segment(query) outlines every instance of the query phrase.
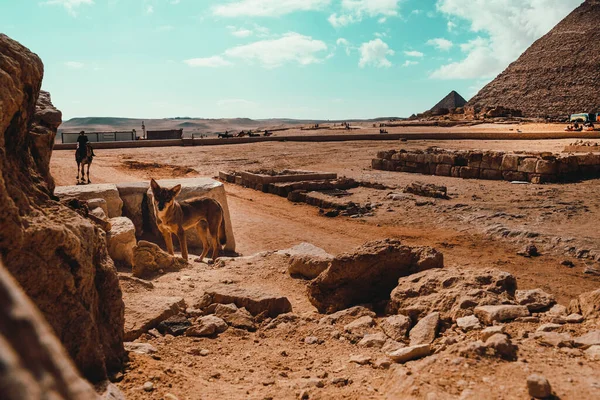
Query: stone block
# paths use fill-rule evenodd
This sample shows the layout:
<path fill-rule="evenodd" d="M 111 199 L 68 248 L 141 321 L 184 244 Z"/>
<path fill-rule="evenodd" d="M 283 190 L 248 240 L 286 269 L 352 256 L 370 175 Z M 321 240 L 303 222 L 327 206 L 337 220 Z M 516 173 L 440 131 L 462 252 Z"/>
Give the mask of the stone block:
<path fill-rule="evenodd" d="M 372 169 L 377 170 L 382 170 L 384 165 L 383 160 L 383 159 L 378 158 L 376 159 L 372 159 Z"/>
<path fill-rule="evenodd" d="M 504 171 L 502 172 L 503 178 L 504 180 L 509 181 L 528 181 L 528 177 L 526 173 L 513 171 Z"/>
<path fill-rule="evenodd" d="M 137 244 L 134 225 L 131 220 L 125 217 L 110 218 L 111 229 L 106 238 L 109 255 L 114 261 L 128 267 L 133 267 L 133 249 Z"/>
<path fill-rule="evenodd" d="M 452 167 L 451 172 L 451 176 L 454 177 L 460 177 L 460 171 L 462 167 L 455 166 L 457 167 Z"/>
<path fill-rule="evenodd" d="M 535 173 L 536 171 L 536 167 L 538 160 L 537 158 L 524 158 L 520 163 L 518 167 L 518 171 L 520 172 L 531 173 Z"/>
<path fill-rule="evenodd" d="M 492 180 L 502 180 L 503 178 L 502 172 L 500 170 L 490 169 L 481 169 L 480 172 L 480 177 L 481 179 Z"/>
<path fill-rule="evenodd" d="M 467 167 L 461 167 L 460 172 L 460 176 L 461 178 L 470 179 L 478 179 L 480 176 L 480 172 L 479 168 Z"/>
<path fill-rule="evenodd" d="M 503 153 L 489 152 L 485 152 L 487 153 L 483 153 L 480 167 L 483 169 L 501 170 L 503 157 Z"/>
<path fill-rule="evenodd" d="M 556 175 L 558 172 L 558 164 L 556 161 L 538 160 L 536 164 L 535 173 L 539 174 L 550 175 Z"/>
<path fill-rule="evenodd" d="M 452 166 L 449 164 L 437 164 L 435 172 L 435 175 L 444 176 L 451 176 L 451 174 Z"/>
<path fill-rule="evenodd" d="M 518 171 L 519 163 L 519 157 L 515 155 L 509 154 L 505 154 L 507 155 L 504 155 L 502 160 L 501 169 L 503 171 Z"/>
<path fill-rule="evenodd" d="M 86 200 L 102 198 L 106 201 L 107 205 L 108 217 L 113 218 L 121 216 L 122 212 L 123 203 L 119 195 L 119 193 L 115 184 L 90 184 L 88 185 L 60 186 L 55 188 L 55 195 L 61 198 L 73 197 L 82 200 Z"/>

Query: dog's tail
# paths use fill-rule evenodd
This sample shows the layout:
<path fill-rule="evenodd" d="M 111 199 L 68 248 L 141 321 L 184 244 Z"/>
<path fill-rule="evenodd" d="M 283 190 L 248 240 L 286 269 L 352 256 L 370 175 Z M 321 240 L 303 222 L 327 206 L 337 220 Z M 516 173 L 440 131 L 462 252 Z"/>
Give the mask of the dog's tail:
<path fill-rule="evenodd" d="M 218 232 L 219 237 L 219 241 L 221 245 L 221 246 L 225 246 L 225 245 L 227 241 L 226 231 L 225 224 L 225 217 L 223 212 L 222 211 L 222 216 L 219 228 L 219 234 Z"/>

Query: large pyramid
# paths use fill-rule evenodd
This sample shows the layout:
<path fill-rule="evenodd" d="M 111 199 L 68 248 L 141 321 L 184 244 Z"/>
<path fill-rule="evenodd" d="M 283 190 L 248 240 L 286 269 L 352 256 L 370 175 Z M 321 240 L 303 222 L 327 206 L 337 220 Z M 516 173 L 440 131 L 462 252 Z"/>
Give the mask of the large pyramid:
<path fill-rule="evenodd" d="M 430 111 L 434 112 L 443 109 L 449 110 L 452 109 L 465 106 L 466 101 L 460 94 L 455 91 L 452 91 L 443 99 L 430 110 Z"/>
<path fill-rule="evenodd" d="M 469 101 L 468 105 L 480 109 L 500 106 L 510 109 L 520 109 L 525 117 L 564 117 L 571 113 L 588 112 L 600 112 L 600 0 L 587 0 L 547 34 L 538 40 L 501 74 Z"/>

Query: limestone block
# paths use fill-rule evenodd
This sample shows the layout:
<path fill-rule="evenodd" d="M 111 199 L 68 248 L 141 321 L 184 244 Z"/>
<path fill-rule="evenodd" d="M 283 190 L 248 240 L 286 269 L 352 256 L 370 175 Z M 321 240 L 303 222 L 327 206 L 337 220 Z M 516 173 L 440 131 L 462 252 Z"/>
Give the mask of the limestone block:
<path fill-rule="evenodd" d="M 110 221 L 112 227 L 110 231 L 107 235 L 107 244 L 109 255 L 115 262 L 123 264 L 128 267 L 133 267 L 133 249 L 137 244 L 134 225 L 131 220 L 125 217 L 118 217 L 116 218 L 111 218 Z"/>
<path fill-rule="evenodd" d="M 531 173 L 535 173 L 536 171 L 536 165 L 539 159 L 535 158 L 526 158 L 524 159 L 523 159 L 518 167 L 518 171 L 520 172 Z"/>
<path fill-rule="evenodd" d="M 73 197 L 82 200 L 88 200 L 101 198 L 105 200 L 107 204 L 108 217 L 111 218 L 120 217 L 122 214 L 123 203 L 119 195 L 119 193 L 115 184 L 91 184 L 87 185 L 63 186 L 56 187 L 54 194 L 60 198 Z"/>
<path fill-rule="evenodd" d="M 558 173 L 558 163 L 554 161 L 538 160 L 536 165 L 535 172 L 535 173 L 539 174 L 554 175 Z"/>
<path fill-rule="evenodd" d="M 437 164 L 436 170 L 435 171 L 435 175 L 444 176 L 451 176 L 451 174 L 452 166 L 448 164 Z"/>

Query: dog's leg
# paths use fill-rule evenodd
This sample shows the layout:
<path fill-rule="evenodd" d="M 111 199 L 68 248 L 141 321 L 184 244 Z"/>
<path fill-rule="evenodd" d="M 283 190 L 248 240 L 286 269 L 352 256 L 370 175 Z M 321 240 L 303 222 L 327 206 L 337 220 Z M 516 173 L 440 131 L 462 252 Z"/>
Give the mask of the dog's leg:
<path fill-rule="evenodd" d="M 177 231 L 177 235 L 179 242 L 182 254 L 182 258 L 187 261 L 188 259 L 188 252 L 185 229 L 181 228 Z"/>
<path fill-rule="evenodd" d="M 202 248 L 202 253 L 200 258 L 201 262 L 202 262 L 208 253 L 209 249 L 209 244 L 207 238 L 207 232 L 208 234 L 206 227 L 205 222 L 200 222 L 196 227 L 198 235 L 200 238 L 202 242 L 203 250 Z"/>
<path fill-rule="evenodd" d="M 171 232 L 165 229 L 166 230 L 161 230 L 167 249 L 167 250 L 170 255 L 174 255 L 174 250 Z"/>

